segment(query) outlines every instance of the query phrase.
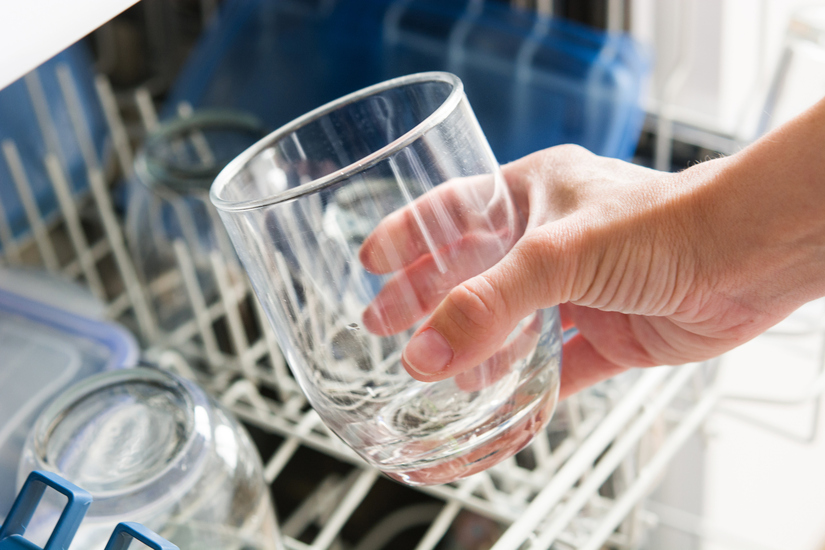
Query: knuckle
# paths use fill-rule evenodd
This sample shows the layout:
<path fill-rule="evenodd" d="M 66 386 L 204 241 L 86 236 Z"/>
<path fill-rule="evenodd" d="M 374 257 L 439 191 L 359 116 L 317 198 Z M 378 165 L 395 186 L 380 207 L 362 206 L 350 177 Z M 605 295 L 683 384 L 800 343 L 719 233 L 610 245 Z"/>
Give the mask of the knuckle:
<path fill-rule="evenodd" d="M 593 155 L 588 149 L 576 144 L 562 144 L 550 148 L 549 150 L 559 157 L 572 158 L 579 158 Z"/>
<path fill-rule="evenodd" d="M 497 287 L 483 274 L 461 284 L 452 291 L 448 297 L 451 307 L 450 320 L 457 328 L 469 336 L 485 333 L 494 328 L 499 313 L 503 303 Z"/>

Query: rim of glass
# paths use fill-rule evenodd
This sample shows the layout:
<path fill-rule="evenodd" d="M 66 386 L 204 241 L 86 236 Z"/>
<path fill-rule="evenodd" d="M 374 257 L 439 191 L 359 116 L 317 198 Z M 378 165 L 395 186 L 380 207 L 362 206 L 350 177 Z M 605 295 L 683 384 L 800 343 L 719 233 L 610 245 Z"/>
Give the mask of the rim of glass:
<path fill-rule="evenodd" d="M 463 84 L 459 78 L 452 73 L 436 71 L 412 74 L 385 81 L 349 94 L 315 109 L 279 128 L 250 147 L 229 163 L 216 177 L 210 189 L 210 200 L 217 209 L 224 211 L 238 211 L 251 210 L 275 204 L 314 193 L 375 165 L 408 145 L 442 122 L 455 108 L 461 99 L 463 92 Z M 359 101 L 369 96 L 391 89 L 428 81 L 448 83 L 452 86 L 449 95 L 432 113 L 410 130 L 383 147 L 340 169 L 324 176 L 295 187 L 258 199 L 234 201 L 223 199 L 217 195 L 216 189 L 223 189 L 248 165 L 250 161 L 267 148 L 302 127 L 342 107 Z"/>

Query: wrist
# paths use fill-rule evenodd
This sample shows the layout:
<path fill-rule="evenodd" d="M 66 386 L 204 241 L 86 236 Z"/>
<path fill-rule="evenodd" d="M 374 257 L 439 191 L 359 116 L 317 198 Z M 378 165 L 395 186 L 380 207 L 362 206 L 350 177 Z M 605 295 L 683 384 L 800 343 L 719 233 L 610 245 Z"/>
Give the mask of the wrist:
<path fill-rule="evenodd" d="M 740 303 L 747 304 L 756 310 L 784 316 L 803 303 L 825 295 L 825 157 L 819 150 L 825 139 L 825 101 L 798 118 L 733 156 L 708 162 L 685 171 L 683 177 L 698 180 L 696 195 L 697 213 L 694 222 L 704 226 L 698 229 L 703 238 L 694 244 L 715 283 L 715 287 Z"/>

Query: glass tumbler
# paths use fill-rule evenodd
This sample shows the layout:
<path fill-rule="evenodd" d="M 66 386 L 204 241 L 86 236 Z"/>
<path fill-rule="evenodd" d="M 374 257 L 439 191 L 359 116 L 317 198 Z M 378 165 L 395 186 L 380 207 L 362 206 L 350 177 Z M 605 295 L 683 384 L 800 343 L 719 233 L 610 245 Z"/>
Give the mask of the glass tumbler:
<path fill-rule="evenodd" d="M 185 550 L 234 549 L 281 550 L 281 546 L 268 486 L 264 480 L 260 458 L 248 435 L 233 417 L 192 382 L 157 369 L 135 368 L 92 376 L 67 390 L 42 413 L 29 435 L 18 472 L 18 487 L 34 469 L 53 472 L 90 492 L 94 500 L 76 536 L 73 547 L 91 550 L 103 550 L 114 527 L 123 520 L 141 523 Z M 49 519 L 62 511 L 49 509 L 43 514 L 41 523 L 29 525 L 34 534 L 51 526 Z"/>
<path fill-rule="evenodd" d="M 489 359 L 469 371 L 441 382 L 425 383 L 413 379 L 400 364 L 401 352 L 416 328 L 452 288 L 498 263 L 523 233 L 524 223 L 456 76 L 446 73 L 423 73 L 387 81 L 342 98 L 301 117 L 265 138 L 230 163 L 215 180 L 210 193 L 299 384 L 326 425 L 368 462 L 392 478 L 413 485 L 445 483 L 482 471 L 519 451 L 548 422 L 557 401 L 561 350 L 560 327 L 557 309 L 540 310 L 523 319 L 501 348 Z"/>

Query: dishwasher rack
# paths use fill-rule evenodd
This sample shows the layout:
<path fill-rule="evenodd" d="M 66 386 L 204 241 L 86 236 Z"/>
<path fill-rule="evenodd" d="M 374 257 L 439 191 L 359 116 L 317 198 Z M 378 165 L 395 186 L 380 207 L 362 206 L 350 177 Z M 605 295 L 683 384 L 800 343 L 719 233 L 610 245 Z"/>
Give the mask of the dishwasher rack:
<path fill-rule="evenodd" d="M 310 451 L 341 466 L 314 474 L 314 485 L 303 491 L 290 510 L 279 509 L 286 546 L 295 550 L 345 549 L 379 550 L 413 527 L 420 536 L 410 547 L 426 550 L 438 547 L 446 537 L 455 537 L 467 522 L 477 530 L 482 525 L 495 550 L 554 548 L 561 549 L 637 548 L 658 518 L 644 507 L 645 498 L 657 484 L 672 459 L 723 397 L 713 385 L 713 363 L 651 369 L 629 373 L 562 401 L 551 424 L 526 450 L 489 470 L 462 481 L 441 486 L 407 489 L 384 480 L 326 429 L 295 383 L 238 261 L 213 253 L 209 260 L 219 290 L 217 299 L 208 303 L 200 289 L 192 257 L 183 241 L 174 244 L 178 268 L 152 281 L 139 280 L 110 191 L 116 180 L 132 174 L 133 149 L 122 116 L 124 110 L 135 110 L 145 131 L 158 125 L 150 94 L 144 89 L 117 99 L 105 77 L 99 76 L 96 87 L 109 129 L 110 156 L 99 158 L 84 120 L 75 115 L 70 120 L 86 165 L 90 190 L 74 195 L 58 156 L 52 151 L 43 159 L 59 204 L 59 214 L 43 217 L 27 188 L 26 174 L 15 144 L 8 140 L 1 145 L 31 230 L 24 237 L 14 237 L 0 215 L 0 263 L 7 265 L 37 265 L 84 283 L 107 307 L 107 315 L 131 328 L 142 341 L 146 360 L 196 380 L 251 427 L 263 454 L 266 480 L 277 489 L 291 474 L 286 473 Z M 191 306 L 192 318 L 171 333 L 159 330 L 151 304 L 153 295 L 181 282 Z M 409 504 L 377 518 L 372 510 L 359 530 L 348 527 L 374 492 L 386 485 L 418 495 Z M 76 83 L 67 68 L 58 66 L 58 80 L 70 113 L 79 113 Z M 191 110 L 183 104 L 178 111 L 184 115 Z M 43 98 L 31 96 L 36 107 Z M 282 502 L 275 489 L 276 508 Z"/>

